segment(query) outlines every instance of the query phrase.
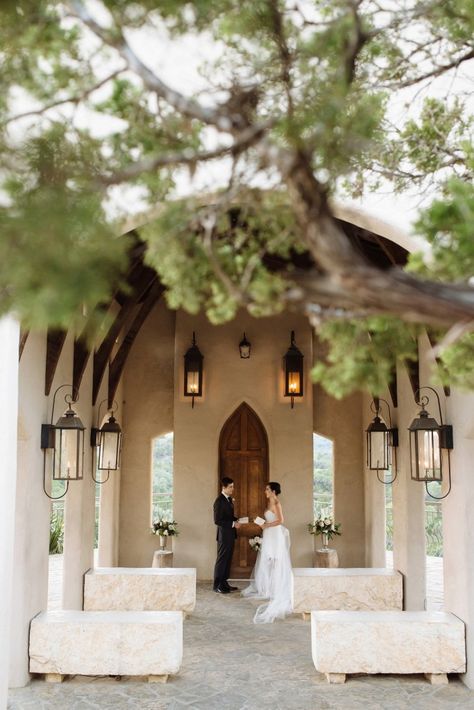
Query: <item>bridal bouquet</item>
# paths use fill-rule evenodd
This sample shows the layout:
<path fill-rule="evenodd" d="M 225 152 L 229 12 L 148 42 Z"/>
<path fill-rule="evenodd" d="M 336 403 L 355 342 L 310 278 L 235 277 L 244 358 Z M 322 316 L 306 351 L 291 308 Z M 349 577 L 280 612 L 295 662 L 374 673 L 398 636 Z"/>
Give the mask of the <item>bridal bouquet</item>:
<path fill-rule="evenodd" d="M 252 549 L 257 552 L 260 550 L 262 542 L 262 537 L 258 536 L 256 536 L 252 538 L 249 538 L 249 544 Z"/>
<path fill-rule="evenodd" d="M 152 524 L 151 532 L 156 535 L 163 536 L 176 536 L 179 534 L 177 530 L 178 524 L 174 521 L 169 521 L 165 519 L 161 518 Z"/>
<path fill-rule="evenodd" d="M 326 535 L 329 540 L 336 535 L 341 535 L 340 529 L 341 523 L 334 523 L 333 519 L 331 515 L 324 515 L 321 513 L 313 522 L 308 524 L 308 529 L 311 535 Z"/>

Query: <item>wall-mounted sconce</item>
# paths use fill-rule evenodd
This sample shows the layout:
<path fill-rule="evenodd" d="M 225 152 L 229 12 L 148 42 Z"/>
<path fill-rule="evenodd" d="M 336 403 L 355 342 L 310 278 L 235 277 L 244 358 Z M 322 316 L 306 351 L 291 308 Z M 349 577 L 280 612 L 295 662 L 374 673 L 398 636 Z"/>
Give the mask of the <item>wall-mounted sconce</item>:
<path fill-rule="evenodd" d="M 71 480 L 81 480 L 83 476 L 84 452 L 84 434 L 85 428 L 80 419 L 70 405 L 75 401 L 70 394 L 65 396 L 65 401 L 68 407 L 64 413 L 53 426 L 55 401 L 58 391 L 66 386 L 72 389 L 71 385 L 61 385 L 54 393 L 50 424 L 43 424 L 41 431 L 41 447 L 44 453 L 43 470 L 43 490 L 50 499 L 59 499 L 66 495 Z M 52 459 L 52 480 L 66 481 L 66 488 L 61 496 L 51 496 L 46 490 L 46 450 L 53 450 Z"/>
<path fill-rule="evenodd" d="M 453 429 L 451 425 L 445 425 L 443 422 L 440 401 L 438 394 L 432 387 L 422 387 L 415 393 L 415 402 L 422 408 L 417 418 L 415 418 L 409 428 L 410 446 L 410 457 L 411 479 L 424 482 L 427 493 L 433 498 L 440 500 L 447 497 L 451 490 L 451 477 L 450 452 L 453 448 Z M 428 491 L 428 483 L 432 481 L 443 482 L 443 449 L 447 451 L 448 467 L 448 490 L 443 496 L 435 496 Z M 441 425 L 431 416 L 426 409 L 429 399 L 426 395 L 419 398 L 420 391 L 430 389 L 437 399 Z"/>
<path fill-rule="evenodd" d="M 379 481 L 387 485 L 393 483 L 397 475 L 396 447 L 398 447 L 398 429 L 392 427 L 390 408 L 387 401 L 374 396 L 371 406 L 371 410 L 376 415 L 366 430 L 367 440 L 367 467 L 371 470 L 375 470 Z M 388 410 L 389 428 L 380 416 L 381 412 L 380 402 L 385 403 Z M 381 477 L 379 472 L 389 470 L 391 465 L 394 465 L 395 472 L 390 480 Z"/>
<path fill-rule="evenodd" d="M 247 340 L 246 335 L 244 331 L 243 338 L 239 344 L 240 358 L 243 359 L 250 359 L 251 343 Z"/>
<path fill-rule="evenodd" d="M 194 398 L 202 396 L 203 357 L 196 344 L 195 333 L 193 332 L 192 346 L 187 351 L 184 356 L 184 396 L 192 397 L 192 407 L 194 407 Z"/>
<path fill-rule="evenodd" d="M 109 480 L 110 471 L 117 470 L 120 466 L 120 461 L 122 438 L 122 434 L 120 426 L 114 417 L 114 413 L 118 407 L 117 403 L 114 401 L 114 405 L 110 410 L 110 415 L 108 420 L 99 428 L 91 428 L 92 463 L 91 474 L 94 481 L 100 484 L 104 483 Z M 97 470 L 103 471 L 107 471 L 107 477 L 101 481 L 94 476 L 95 467 L 94 454 L 95 449 L 97 456 Z M 103 403 L 108 400 L 104 400 L 99 404 L 98 413 L 98 422 L 100 422 L 100 409 Z"/>
<path fill-rule="evenodd" d="M 285 397 L 291 397 L 291 408 L 294 408 L 294 397 L 303 397 L 303 355 L 296 346 L 295 341 L 295 332 L 291 331 L 290 347 L 284 357 L 285 377 Z"/>

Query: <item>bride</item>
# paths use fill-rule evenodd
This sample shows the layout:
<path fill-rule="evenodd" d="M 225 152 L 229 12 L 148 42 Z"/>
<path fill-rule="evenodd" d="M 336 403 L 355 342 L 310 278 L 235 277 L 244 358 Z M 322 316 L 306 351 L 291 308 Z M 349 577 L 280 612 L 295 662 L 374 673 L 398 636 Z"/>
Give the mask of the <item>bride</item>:
<path fill-rule="evenodd" d="M 268 501 L 268 508 L 264 514 L 265 522 L 262 526 L 262 544 L 258 554 L 255 566 L 252 572 L 250 585 L 242 590 L 242 595 L 248 598 L 269 599 L 269 602 L 258 607 L 254 617 L 254 623 L 267 623 L 272 622 L 277 618 L 283 618 L 292 612 L 291 596 L 292 592 L 292 570 L 289 550 L 290 546 L 289 533 L 287 528 L 283 526 L 284 519 L 281 505 L 277 497 L 281 492 L 280 484 L 276 482 L 269 482 L 265 489 L 265 495 Z"/>

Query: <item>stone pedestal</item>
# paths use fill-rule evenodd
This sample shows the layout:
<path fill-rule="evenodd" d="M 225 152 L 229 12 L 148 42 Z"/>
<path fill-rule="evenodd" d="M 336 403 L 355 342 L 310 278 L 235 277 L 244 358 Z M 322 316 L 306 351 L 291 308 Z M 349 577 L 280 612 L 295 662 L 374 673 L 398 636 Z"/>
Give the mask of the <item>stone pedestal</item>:
<path fill-rule="evenodd" d="M 182 661 L 183 643 L 183 616 L 181 612 L 119 612 L 54 611 L 40 614 L 32 620 L 30 636 L 30 672 L 43 673 L 49 676 L 46 680 L 58 682 L 65 675 L 125 675 L 138 676 L 147 675 L 153 678 L 178 673 Z"/>
<path fill-rule="evenodd" d="M 173 552 L 167 550 L 161 549 L 155 551 L 153 556 L 152 567 L 155 568 L 173 568 Z"/>
<path fill-rule="evenodd" d="M 314 555 L 314 567 L 329 568 L 338 568 L 339 564 L 337 551 L 334 549 L 327 548 L 325 549 L 321 549 L 315 550 Z"/>
<path fill-rule="evenodd" d="M 149 568 L 98 568 L 88 572 L 84 578 L 84 609 L 88 611 L 114 610 L 121 611 L 181 611 L 187 613 L 192 612 L 195 606 L 196 594 L 196 570 L 192 568 L 157 569 Z"/>
<path fill-rule="evenodd" d="M 382 673 L 399 674 L 423 673 L 428 675 L 431 683 L 446 683 L 446 673 L 462 673 L 466 668 L 464 623 L 451 613 L 435 612 L 379 611 L 373 612 L 313 611 L 311 615 L 312 629 L 312 656 L 317 672 L 328 674 L 328 682 L 343 682 L 345 674 L 363 673 L 374 674 Z"/>
<path fill-rule="evenodd" d="M 293 568 L 293 608 L 295 613 L 308 613 L 314 610 L 402 610 L 402 576 L 398 571 L 382 568 L 343 568 L 331 569 L 309 568 Z"/>

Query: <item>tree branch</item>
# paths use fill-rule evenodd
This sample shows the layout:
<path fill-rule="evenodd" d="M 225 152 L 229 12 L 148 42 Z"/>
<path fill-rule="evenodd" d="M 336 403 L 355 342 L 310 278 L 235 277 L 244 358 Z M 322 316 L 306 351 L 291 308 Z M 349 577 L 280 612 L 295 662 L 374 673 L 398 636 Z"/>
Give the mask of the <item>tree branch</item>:
<path fill-rule="evenodd" d="M 154 92 L 182 115 L 216 127 L 220 131 L 230 133 L 237 129 L 244 130 L 248 125 L 238 113 L 229 114 L 225 109 L 225 105 L 221 107 L 207 108 L 194 99 L 190 99 L 170 87 L 142 62 L 129 45 L 121 31 L 117 27 L 110 31 L 100 25 L 91 15 L 81 0 L 69 0 L 69 5 L 74 14 L 97 36 L 107 45 L 114 48 L 127 63 L 128 67 L 136 73 L 142 80 L 147 89 Z"/>
<path fill-rule="evenodd" d="M 6 121 L 6 125 L 26 117 L 38 115 L 42 115 L 49 110 L 68 103 L 78 104 L 85 99 L 91 94 L 113 79 L 120 74 L 127 70 L 126 68 L 122 68 L 115 71 L 88 89 L 87 89 L 80 94 L 75 96 L 70 96 L 64 99 L 53 101 L 40 109 L 27 111 L 23 113 L 13 116 Z"/>
<path fill-rule="evenodd" d="M 401 89 L 409 87 L 428 79 L 439 76 L 449 70 L 458 67 L 464 62 L 474 58 L 474 48 L 467 53 L 447 64 L 437 67 L 431 71 L 417 77 L 396 84 L 397 89 Z"/>

